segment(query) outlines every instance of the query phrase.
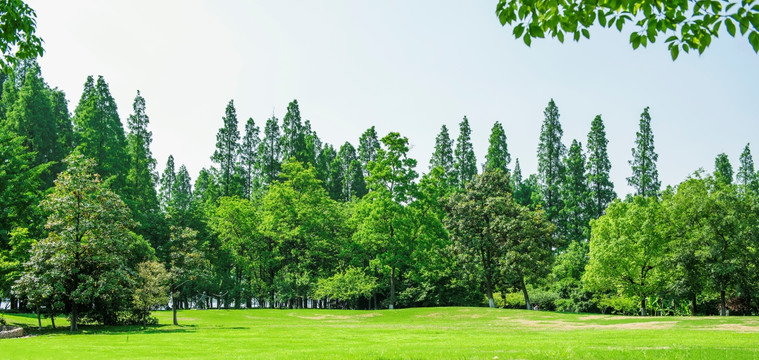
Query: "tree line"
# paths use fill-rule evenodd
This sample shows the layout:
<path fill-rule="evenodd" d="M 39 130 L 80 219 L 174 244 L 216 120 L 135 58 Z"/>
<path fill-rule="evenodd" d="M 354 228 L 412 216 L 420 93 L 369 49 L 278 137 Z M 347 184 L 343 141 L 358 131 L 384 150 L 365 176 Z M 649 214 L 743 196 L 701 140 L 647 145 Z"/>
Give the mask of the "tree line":
<path fill-rule="evenodd" d="M 699 171 L 677 186 L 661 189 L 649 109 L 642 110 L 627 181 L 636 192 L 619 200 L 611 180 L 605 128 L 601 115 L 594 117 L 585 145 L 575 139 L 565 147 L 558 108 L 552 99 L 545 108 L 537 151 L 538 173 L 523 177 L 518 158 L 512 166 L 505 127 L 498 121 L 492 126 L 485 163 L 478 167 L 468 118 L 462 118 L 456 140 L 444 125 L 437 136 L 427 172 L 419 176 L 416 160 L 408 157 L 409 139 L 394 131 L 381 137 L 373 126 L 360 135 L 356 147 L 348 141 L 338 147 L 322 142 L 293 99 L 281 121 L 274 116 L 259 124 L 249 117 L 241 127 L 233 100 L 225 107 L 210 168 L 202 169 L 193 182 L 186 167 L 169 156 L 160 177 L 150 148 L 152 143 L 146 100 L 137 91 L 125 130 L 105 79 L 89 76 L 72 115 L 63 92 L 46 84 L 35 61 L 23 61 L 2 76 L 0 108 L 0 298 L 9 298 L 12 309 L 27 309 L 49 317 L 68 313 L 74 330 L 78 323 L 148 323 L 150 310 L 170 303 L 171 308 L 251 307 L 384 308 L 419 306 L 480 305 L 550 309 L 563 311 L 672 314 L 757 313 L 757 176 L 747 144 L 735 179 L 727 155 L 718 155 L 712 175 Z"/>

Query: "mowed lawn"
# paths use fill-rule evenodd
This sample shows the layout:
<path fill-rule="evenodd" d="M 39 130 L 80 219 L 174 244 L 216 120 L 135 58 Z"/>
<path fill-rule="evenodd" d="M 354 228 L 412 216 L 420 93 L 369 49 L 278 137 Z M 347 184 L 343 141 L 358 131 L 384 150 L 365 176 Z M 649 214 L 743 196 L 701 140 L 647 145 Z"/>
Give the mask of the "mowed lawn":
<path fill-rule="evenodd" d="M 604 359 L 759 359 L 759 317 L 630 317 L 479 308 L 416 308 L 412 309 L 369 311 L 312 310 L 189 310 L 179 312 L 180 326 L 171 326 L 171 312 L 157 312 L 160 324 L 149 328 L 84 326 L 77 334 L 49 330 L 50 321 L 43 319 L 46 328 L 41 334 L 36 332 L 36 316 L 5 314 L 6 321 L 28 327 L 33 336 L 17 339 L 0 339 L 0 359 L 97 359 L 104 358 L 157 359 L 173 358 L 232 359 L 513 359 L 599 358 Z M 66 326 L 65 318 L 57 318 L 57 325 Z"/>

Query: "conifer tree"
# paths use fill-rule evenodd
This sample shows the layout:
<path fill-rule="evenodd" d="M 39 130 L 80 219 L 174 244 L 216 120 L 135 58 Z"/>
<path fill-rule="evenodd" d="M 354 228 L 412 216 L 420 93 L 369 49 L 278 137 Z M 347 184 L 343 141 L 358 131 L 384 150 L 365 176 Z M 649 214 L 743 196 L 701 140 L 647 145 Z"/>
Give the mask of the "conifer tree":
<path fill-rule="evenodd" d="M 566 149 L 561 140 L 563 132 L 559 119 L 559 111 L 552 98 L 544 112 L 545 118 L 541 128 L 540 140 L 538 148 L 538 174 L 541 185 L 546 214 L 546 218 L 556 224 L 558 224 L 559 213 L 563 205 L 560 192 L 561 183 L 564 179 L 564 167 L 561 161 L 566 151 Z"/>
<path fill-rule="evenodd" d="M 457 139 L 455 154 L 455 163 L 454 165 L 457 182 L 458 187 L 463 189 L 465 184 L 471 180 L 477 173 L 476 159 L 471 141 L 471 130 L 468 119 L 465 115 L 459 125 L 460 129 L 460 133 Z"/>
<path fill-rule="evenodd" d="M 370 161 L 376 161 L 378 151 L 380 148 L 380 142 L 374 126 L 373 126 L 368 129 L 360 136 L 359 143 L 358 152 L 362 167 L 364 171 L 364 175 L 368 177 L 368 165 Z"/>
<path fill-rule="evenodd" d="M 714 174 L 715 180 L 724 184 L 732 184 L 733 178 L 733 170 L 728 157 L 725 153 L 720 153 L 715 159 L 715 167 Z"/>
<path fill-rule="evenodd" d="M 223 118 L 223 125 L 217 133 L 216 149 L 211 159 L 215 163 L 219 165 L 219 179 L 223 196 L 231 196 L 236 194 L 236 187 L 234 183 L 239 147 L 238 142 L 240 138 L 236 110 L 232 99 L 225 108 L 225 115 Z"/>
<path fill-rule="evenodd" d="M 746 144 L 743 151 L 740 156 L 740 163 L 738 172 L 736 175 L 736 179 L 738 183 L 745 186 L 750 189 L 755 191 L 759 190 L 757 182 L 757 174 L 755 170 L 753 158 L 750 149 L 750 144 Z"/>
<path fill-rule="evenodd" d="M 56 127 L 58 138 L 59 149 L 64 157 L 71 153 L 76 144 L 71 116 L 68 109 L 68 102 L 63 91 L 56 88 L 49 90 L 49 96 L 54 118 L 56 121 Z"/>
<path fill-rule="evenodd" d="M 15 101 L 7 113 L 7 122 L 9 129 L 25 138 L 25 146 L 32 152 L 36 153 L 35 161 L 30 165 L 34 166 L 50 162 L 62 160 L 63 154 L 59 147 L 57 133 L 57 126 L 44 82 L 40 76 L 39 68 L 36 63 L 19 76 L 25 75 L 22 85 L 18 90 Z M 43 183 L 46 188 L 52 186 L 56 173 L 48 172 L 43 175 Z M 56 170 L 61 169 L 56 166 Z"/>
<path fill-rule="evenodd" d="M 340 182 L 336 180 L 337 172 L 333 170 L 337 153 L 331 144 L 325 144 L 319 154 L 316 167 L 316 177 L 322 181 L 322 185 L 333 199 L 338 199 L 341 187 Z"/>
<path fill-rule="evenodd" d="M 601 216 L 608 205 L 616 196 L 613 184 L 610 179 L 611 162 L 609 160 L 607 150 L 608 141 L 606 137 L 605 128 L 601 115 L 597 115 L 591 123 L 591 129 L 588 134 L 587 147 L 587 178 L 589 191 L 588 214 L 593 218 L 597 218 Z"/>
<path fill-rule="evenodd" d="M 562 197 L 564 204 L 561 213 L 563 236 L 570 241 L 580 241 L 589 239 L 589 227 L 590 215 L 588 207 L 588 193 L 589 191 L 586 179 L 585 171 L 586 165 L 581 143 L 573 140 L 567 155 L 564 159 L 565 177 L 562 183 Z"/>
<path fill-rule="evenodd" d="M 352 197 L 360 197 L 364 195 L 366 191 L 366 186 L 361 168 L 356 166 L 355 162 L 358 161 L 355 148 L 347 141 L 340 149 L 335 160 L 334 165 L 337 170 L 337 175 L 335 181 L 340 184 L 339 198 L 335 200 L 350 201 Z M 361 171 L 361 175 L 356 173 Z"/>
<path fill-rule="evenodd" d="M 105 179 L 113 177 L 111 184 L 116 193 L 121 195 L 126 185 L 127 167 L 129 163 L 128 158 L 126 136 L 117 111 L 116 103 L 110 93 L 108 85 L 100 75 L 96 82 L 92 76 L 88 76 L 78 105 L 76 109 L 73 122 L 77 139 L 79 152 L 86 158 L 95 159 L 95 172 L 99 174 Z"/>
<path fill-rule="evenodd" d="M 511 177 L 513 185 L 512 188 L 515 189 L 520 185 L 522 184 L 522 179 L 523 181 L 521 169 L 518 157 L 515 161 L 515 165 L 514 170 Z"/>
<path fill-rule="evenodd" d="M 174 160 L 173 155 L 169 155 L 167 162 L 161 177 L 160 178 L 160 200 L 162 205 L 165 209 L 169 207 L 172 202 L 172 198 L 174 185 L 176 181 L 175 163 Z"/>
<path fill-rule="evenodd" d="M 264 185 L 268 185 L 277 179 L 280 169 L 282 160 L 281 153 L 281 136 L 277 118 L 273 116 L 266 121 L 263 140 L 259 146 L 259 167 L 261 171 L 261 178 Z"/>
<path fill-rule="evenodd" d="M 651 196 L 657 196 L 660 189 L 661 184 L 658 178 L 658 171 L 656 165 L 658 159 L 658 155 L 655 151 L 654 146 L 654 136 L 650 125 L 651 119 L 648 106 L 646 107 L 641 115 L 639 131 L 636 134 L 636 147 L 632 149 L 633 160 L 628 161 L 632 168 L 632 176 L 627 178 L 628 184 L 636 189 L 636 195 Z"/>
<path fill-rule="evenodd" d="M 486 170 L 499 170 L 505 173 L 509 172 L 509 165 L 511 160 L 511 156 L 508 151 L 507 144 L 507 139 L 502 125 L 500 122 L 496 122 L 493 126 L 490 135 L 488 152 L 486 155 L 486 162 L 484 168 Z"/>
<path fill-rule="evenodd" d="M 240 152 L 240 168 L 242 172 L 243 188 L 243 196 L 250 199 L 258 185 L 259 180 L 257 163 L 258 161 L 258 152 L 260 144 L 259 128 L 251 117 L 246 121 L 245 132 L 241 145 Z"/>
<path fill-rule="evenodd" d="M 312 129 L 310 120 L 306 120 L 304 123 L 305 145 L 305 150 L 307 162 L 314 166 L 316 166 L 318 158 L 322 148 L 322 143 L 316 132 Z"/>
<path fill-rule="evenodd" d="M 181 219 L 189 216 L 190 209 L 193 197 L 191 183 L 191 178 L 185 165 L 181 165 L 176 175 L 176 177 L 171 190 L 171 200 L 170 209 L 177 213 L 177 217 Z"/>
<path fill-rule="evenodd" d="M 430 170 L 436 167 L 440 167 L 443 171 L 443 178 L 445 183 L 452 186 L 457 180 L 454 178 L 455 174 L 453 151 L 453 141 L 450 137 L 448 129 L 446 125 L 442 125 L 440 133 L 436 136 L 435 145 L 435 149 L 430 160 Z"/>
<path fill-rule="evenodd" d="M 287 160 L 293 157 L 298 161 L 305 164 L 309 162 L 307 157 L 306 148 L 306 136 L 302 122 L 299 106 L 297 100 L 293 100 L 288 105 L 286 114 L 283 119 L 282 130 L 282 138 L 281 142 L 283 156 L 283 160 Z"/>
<path fill-rule="evenodd" d="M 130 133 L 127 138 L 128 142 L 130 159 L 129 171 L 127 176 L 130 202 L 130 207 L 139 206 L 142 212 L 153 210 L 157 204 L 157 195 L 155 189 L 158 178 L 156 171 L 156 161 L 153 157 L 150 147 L 152 140 L 152 133 L 148 130 L 149 118 L 146 112 L 145 100 L 138 90 L 133 103 L 133 113 L 128 117 L 127 122 Z"/>

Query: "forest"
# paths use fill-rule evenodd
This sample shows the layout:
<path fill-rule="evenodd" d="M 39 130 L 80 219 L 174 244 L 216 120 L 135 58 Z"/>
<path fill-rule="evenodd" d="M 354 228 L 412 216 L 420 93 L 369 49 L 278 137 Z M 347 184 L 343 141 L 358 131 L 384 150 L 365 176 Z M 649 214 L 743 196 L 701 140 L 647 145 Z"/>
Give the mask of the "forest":
<path fill-rule="evenodd" d="M 446 126 L 440 127 L 427 169 L 417 169 L 417 161 L 409 157 L 409 139 L 396 132 L 381 135 L 371 126 L 354 143 L 324 144 L 307 120 L 303 120 L 297 100 L 290 102 L 282 120 L 273 116 L 261 122 L 239 117 L 232 99 L 221 112 L 212 167 L 201 170 L 195 179 L 170 156 L 161 175 L 153 156 L 148 103 L 137 90 L 125 128 L 104 77 L 87 77 L 81 97 L 71 112 L 65 93 L 45 83 L 36 60 L 23 60 L 0 77 L 0 296 L 13 311 L 35 312 L 46 317 L 69 315 L 72 330 L 82 323 L 114 324 L 151 322 L 150 310 L 164 308 L 180 309 L 235 308 L 308 308 L 363 309 L 459 305 L 644 315 L 759 314 L 759 178 L 747 143 L 735 172 L 726 154 L 716 155 L 713 172 L 698 169 L 676 186 L 661 187 L 649 109 L 643 107 L 629 163 L 629 184 L 636 192 L 620 198 L 612 185 L 603 117 L 595 116 L 584 144 L 576 139 L 565 145 L 558 106 L 550 99 L 545 109 L 537 147 L 538 173 L 523 175 L 517 158 L 513 163 L 507 144 L 507 131 L 498 121 L 492 125 L 485 164 L 477 165 L 468 118 L 462 118 L 455 140 Z"/>

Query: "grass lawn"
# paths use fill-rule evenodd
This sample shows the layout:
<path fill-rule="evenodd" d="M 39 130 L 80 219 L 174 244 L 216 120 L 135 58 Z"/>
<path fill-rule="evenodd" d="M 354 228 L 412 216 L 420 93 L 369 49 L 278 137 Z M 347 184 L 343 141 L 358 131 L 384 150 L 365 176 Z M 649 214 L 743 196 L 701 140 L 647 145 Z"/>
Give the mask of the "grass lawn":
<path fill-rule="evenodd" d="M 0 339 L 0 359 L 16 359 L 183 358 L 254 359 L 311 358 L 342 359 L 589 359 L 759 359 L 759 317 L 629 317 L 478 308 L 416 308 L 412 309 L 369 311 L 310 310 L 189 310 L 179 312 L 181 326 L 171 326 L 171 312 L 156 312 L 160 324 L 144 330 L 139 327 L 117 327 L 83 326 L 79 333 L 71 334 L 65 330 L 51 331 L 49 320 L 42 319 L 46 327 L 41 333 L 36 331 L 37 321 L 34 315 L 5 314 L 7 322 L 25 326 L 33 336 L 19 339 Z M 56 325 L 68 325 L 64 318 L 57 318 Z"/>

